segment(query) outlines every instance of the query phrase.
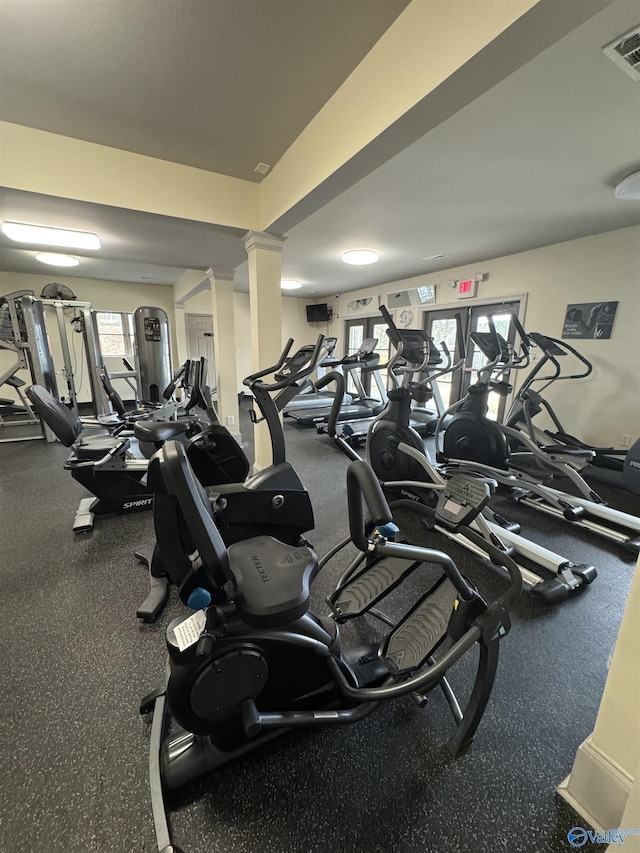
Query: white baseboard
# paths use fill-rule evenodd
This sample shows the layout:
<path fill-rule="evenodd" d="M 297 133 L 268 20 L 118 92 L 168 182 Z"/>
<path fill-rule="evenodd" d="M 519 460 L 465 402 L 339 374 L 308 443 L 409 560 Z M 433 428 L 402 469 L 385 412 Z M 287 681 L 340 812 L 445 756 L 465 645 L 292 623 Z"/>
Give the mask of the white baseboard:
<path fill-rule="evenodd" d="M 557 788 L 558 793 L 595 831 L 602 832 L 619 827 L 634 779 L 594 744 L 589 736 L 578 748 L 571 773 Z"/>

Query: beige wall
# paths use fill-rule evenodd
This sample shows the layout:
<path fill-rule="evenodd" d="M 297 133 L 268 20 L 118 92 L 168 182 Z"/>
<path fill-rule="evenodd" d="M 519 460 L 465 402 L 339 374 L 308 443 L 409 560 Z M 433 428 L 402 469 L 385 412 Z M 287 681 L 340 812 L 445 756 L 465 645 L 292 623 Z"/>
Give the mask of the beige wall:
<path fill-rule="evenodd" d="M 638 366 L 640 361 L 637 339 L 640 329 L 640 227 L 632 227 L 500 258 L 345 294 L 338 300 L 327 298 L 335 314 L 337 301 L 339 317 L 330 324 L 328 333 L 344 338 L 344 321 L 350 317 L 378 315 L 376 297 L 366 311 L 350 314 L 346 308 L 349 301 L 366 296 L 383 297 L 390 292 L 427 284 L 436 286 L 436 309 L 456 303 L 454 292 L 447 285 L 447 279 L 462 280 L 480 272 L 488 274 L 488 280 L 479 284 L 477 300 L 459 300 L 456 304 L 463 306 L 487 300 L 500 300 L 513 296 L 526 296 L 525 325 L 528 331 L 538 331 L 560 338 L 567 303 L 619 300 L 619 305 L 611 340 L 578 340 L 570 342 L 593 363 L 593 374 L 586 380 L 558 384 L 547 394 L 566 428 L 588 442 L 601 445 L 618 445 L 624 432 L 635 438 L 640 436 L 640 396 L 638 392 Z M 414 309 L 414 327 L 422 323 L 421 310 Z"/>

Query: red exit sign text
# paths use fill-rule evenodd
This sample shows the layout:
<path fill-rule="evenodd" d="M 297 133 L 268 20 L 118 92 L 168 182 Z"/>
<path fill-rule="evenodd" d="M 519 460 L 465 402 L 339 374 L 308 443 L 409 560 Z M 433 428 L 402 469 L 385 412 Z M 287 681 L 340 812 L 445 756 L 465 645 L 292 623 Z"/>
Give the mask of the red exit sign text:
<path fill-rule="evenodd" d="M 457 285 L 457 294 L 458 298 L 473 298 L 476 294 L 476 288 L 477 282 L 473 279 L 459 281 Z"/>

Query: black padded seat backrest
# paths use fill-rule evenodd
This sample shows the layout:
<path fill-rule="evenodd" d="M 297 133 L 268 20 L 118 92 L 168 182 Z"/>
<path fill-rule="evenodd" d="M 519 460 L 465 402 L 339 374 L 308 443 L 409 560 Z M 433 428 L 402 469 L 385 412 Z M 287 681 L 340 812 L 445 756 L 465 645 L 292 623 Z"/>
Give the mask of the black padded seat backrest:
<path fill-rule="evenodd" d="M 109 377 L 107 371 L 103 369 L 100 373 L 101 381 L 106 394 L 114 410 L 120 417 L 124 417 L 126 410 L 121 397 L 115 390 L 112 385 Z"/>
<path fill-rule="evenodd" d="M 210 581 L 220 588 L 230 577 L 228 556 L 224 543 L 213 519 L 211 507 L 206 492 L 197 480 L 187 458 L 184 445 L 176 441 L 168 441 L 162 446 L 160 466 L 163 480 L 168 493 L 176 497 L 184 519 L 195 544 Z"/>
<path fill-rule="evenodd" d="M 247 623 L 258 628 L 276 627 L 287 624 L 304 615 L 308 609 L 311 582 L 319 570 L 315 553 L 309 547 L 288 545 L 268 536 L 259 536 L 230 545 L 229 551 L 230 568 L 237 590 L 237 611 Z"/>
<path fill-rule="evenodd" d="M 26 390 L 26 394 L 39 417 L 48 425 L 62 444 L 70 448 L 82 431 L 82 422 L 65 405 L 58 400 L 46 389 L 39 385 L 34 385 Z"/>

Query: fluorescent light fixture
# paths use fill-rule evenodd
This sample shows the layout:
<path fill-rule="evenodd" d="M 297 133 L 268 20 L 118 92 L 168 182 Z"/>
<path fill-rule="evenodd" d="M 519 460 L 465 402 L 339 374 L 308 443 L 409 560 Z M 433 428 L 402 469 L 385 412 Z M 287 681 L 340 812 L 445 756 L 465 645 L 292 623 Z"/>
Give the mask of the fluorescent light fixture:
<path fill-rule="evenodd" d="M 286 290 L 293 290 L 300 289 L 302 286 L 301 282 L 294 280 L 281 280 L 281 289 Z"/>
<path fill-rule="evenodd" d="M 64 267 L 72 267 L 80 265 L 78 259 L 69 255 L 54 253 L 39 253 L 35 256 L 37 261 L 49 265 Z"/>
<path fill-rule="evenodd" d="M 101 242 L 98 236 L 93 233 L 13 222 L 4 222 L 0 227 L 0 231 L 10 239 L 18 242 L 77 249 L 94 250 L 101 248 Z"/>
<path fill-rule="evenodd" d="M 618 184 L 615 189 L 615 197 L 622 200 L 640 200 L 640 171 L 638 171 L 629 175 Z"/>
<path fill-rule="evenodd" d="M 379 259 L 378 253 L 373 250 L 367 249 L 357 249 L 345 252 L 342 256 L 342 261 L 348 264 L 355 265 L 367 265 L 377 262 Z"/>

